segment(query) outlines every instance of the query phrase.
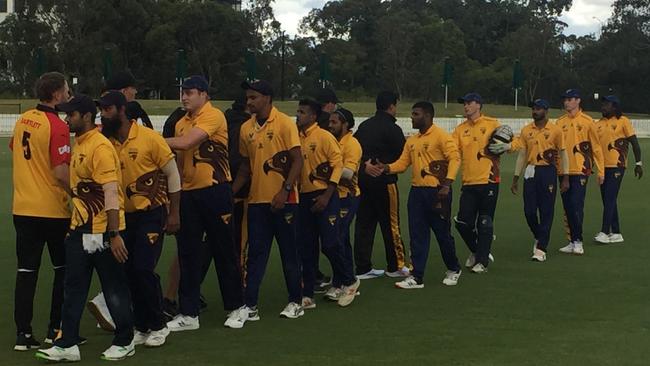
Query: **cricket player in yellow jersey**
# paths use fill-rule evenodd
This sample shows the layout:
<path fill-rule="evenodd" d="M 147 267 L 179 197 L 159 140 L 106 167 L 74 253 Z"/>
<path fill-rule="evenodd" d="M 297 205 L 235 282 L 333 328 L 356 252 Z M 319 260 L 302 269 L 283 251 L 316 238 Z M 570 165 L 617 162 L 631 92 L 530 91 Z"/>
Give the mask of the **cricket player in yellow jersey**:
<path fill-rule="evenodd" d="M 463 103 L 466 120 L 455 128 L 452 135 L 460 151 L 462 164 L 462 186 L 458 214 L 454 219 L 456 228 L 471 252 L 471 254 L 464 264 L 475 273 L 484 273 L 487 269 L 488 263 L 491 258 L 491 246 L 493 239 L 494 216 L 499 189 L 500 175 L 500 156 L 487 150 L 488 143 L 492 141 L 496 131 L 502 139 L 512 138 L 512 131 L 505 126 L 497 131 L 500 125 L 496 119 L 485 116 L 481 113 L 482 99 L 478 93 L 469 93 L 458 99 L 459 103 Z"/>
<path fill-rule="evenodd" d="M 529 227 L 535 239 L 532 260 L 545 262 L 547 249 L 550 239 L 550 234 L 554 213 L 555 198 L 557 191 L 558 173 L 563 176 L 562 185 L 562 191 L 568 189 L 569 182 L 568 171 L 568 157 L 565 149 L 563 133 L 559 127 L 548 121 L 548 115 L 549 103 L 542 99 L 536 99 L 531 104 L 533 121 L 522 129 L 518 138 L 513 143 L 519 150 L 511 188 L 513 194 L 518 194 L 518 180 L 525 166 L 523 195 L 525 216 Z M 490 149 L 495 148 L 491 144 Z"/>
<path fill-rule="evenodd" d="M 130 254 L 126 264 L 126 269 L 132 296 L 135 326 L 134 343 L 154 347 L 163 345 L 169 332 L 162 311 L 162 295 L 160 279 L 155 270 L 156 265 L 161 254 L 164 231 L 175 233 L 179 227 L 180 177 L 173 153 L 165 141 L 157 132 L 139 125 L 136 120 L 128 118 L 126 114 L 127 100 L 120 91 L 110 91 L 98 101 L 101 110 L 102 132 L 105 136 L 109 137 L 119 156 L 122 174 L 122 191 L 126 194 L 125 209 L 126 228 L 124 239 L 126 247 Z M 169 203 L 169 214 L 166 210 Z"/>
<path fill-rule="evenodd" d="M 602 185 L 605 173 L 603 153 L 592 118 L 583 112 L 580 106 L 580 92 L 576 89 L 568 89 L 562 96 L 566 114 L 557 119 L 556 124 L 562 129 L 565 140 L 565 145 L 569 159 L 569 189 L 561 194 L 565 213 L 569 239 L 569 243 L 559 250 L 563 253 L 580 255 L 584 254 L 583 237 L 584 204 L 588 179 L 593 172 L 593 168 L 597 166 L 598 174 L 598 184 Z"/>
<path fill-rule="evenodd" d="M 319 242 L 323 252 L 330 262 L 333 272 L 333 282 L 342 284 L 342 292 L 337 301 L 340 306 L 348 306 L 354 299 L 361 280 L 355 278 L 352 262 L 345 261 L 343 244 L 340 239 L 340 205 L 337 187 L 343 168 L 343 161 L 338 141 L 330 132 L 318 126 L 317 121 L 320 111 L 320 104 L 312 100 L 304 99 L 299 101 L 297 113 L 297 123 L 300 133 L 300 140 L 304 163 L 300 180 L 300 198 L 298 218 L 298 243 L 302 261 L 303 298 L 302 305 L 306 310 L 317 307 L 314 301 L 314 287 L 316 276 Z"/>
<path fill-rule="evenodd" d="M 419 289 L 424 287 L 424 274 L 430 246 L 430 229 L 434 232 L 447 270 L 442 283 L 449 286 L 457 285 L 461 272 L 461 267 L 456 255 L 454 238 L 451 233 L 451 224 L 452 184 L 460 167 L 460 154 L 455 141 L 448 133 L 433 123 L 435 112 L 433 104 L 424 100 L 413 105 L 411 114 L 412 126 L 420 132 L 407 139 L 402 154 L 398 160 L 390 164 L 382 166 L 384 174 L 396 174 L 404 172 L 408 167 L 412 167 L 412 185 L 407 203 L 408 211 L 409 231 L 411 239 L 411 258 L 413 269 L 410 276 L 394 285 L 399 289 Z"/>
<path fill-rule="evenodd" d="M 68 102 L 56 107 L 67 114 L 66 120 L 75 136 L 76 143 L 72 152 L 70 182 L 73 210 L 69 234 L 66 240 L 66 259 L 65 296 L 62 312 L 61 337 L 56 339 L 52 348 L 39 350 L 36 357 L 52 361 L 80 361 L 79 330 L 81 318 L 91 282 L 93 268 L 97 271 L 115 326 L 112 346 L 102 353 L 101 358 L 107 360 L 120 360 L 135 354 L 130 294 L 124 264 L 130 256 L 122 238 L 125 227 L 123 192 L 120 187 L 121 175 L 119 158 L 110 141 L 99 132 L 94 123 L 97 111 L 93 100 L 84 95 L 77 95 Z"/>
<path fill-rule="evenodd" d="M 629 119 L 622 114 L 620 99 L 614 95 L 601 97 L 602 105 L 601 109 L 603 118 L 596 122 L 596 131 L 600 141 L 604 156 L 605 178 L 601 188 L 601 196 L 603 204 L 603 213 L 601 231 L 595 236 L 594 240 L 602 244 L 624 242 L 620 227 L 617 203 L 617 197 L 627 165 L 628 147 L 631 143 L 635 159 L 634 175 L 640 179 L 643 174 L 641 155 L 641 149 L 634 129 Z"/>
<path fill-rule="evenodd" d="M 46 243 L 54 270 L 54 274 L 48 330 L 45 343 L 52 343 L 60 327 L 65 269 L 65 254 L 64 239 L 70 223 L 69 192 L 70 139 L 68 126 L 58 116 L 54 106 L 67 100 L 70 94 L 64 75 L 52 71 L 43 75 L 37 80 L 35 90 L 40 104 L 22 114 L 15 125 L 9 147 L 12 151 L 13 177 L 13 219 L 16 235 L 17 272 L 15 286 L 14 313 L 17 335 L 14 350 L 21 351 L 38 348 L 40 344 L 33 335 L 31 324 L 33 313 L 33 304 L 43 249 Z"/>
<path fill-rule="evenodd" d="M 337 189 L 340 201 L 339 226 L 340 230 L 340 239 L 343 245 L 344 251 L 344 259 L 347 265 L 353 266 L 353 251 L 350 236 L 350 227 L 359 206 L 360 189 L 358 185 L 358 171 L 361 159 L 362 153 L 361 145 L 353 135 L 352 128 L 354 128 L 355 122 L 352 112 L 344 108 L 339 107 L 329 115 L 329 130 L 340 143 L 343 162 L 343 168 Z M 330 300 L 337 301 L 343 293 L 343 285 L 338 278 L 325 293 L 325 298 Z"/>
<path fill-rule="evenodd" d="M 286 284 L 289 293 L 287 305 L 279 315 L 286 318 L 297 318 L 305 314 L 301 304 L 302 299 L 300 262 L 298 257 L 296 237 L 296 228 L 298 209 L 298 196 L 297 187 L 303 163 L 297 127 L 293 119 L 277 110 L 273 105 L 273 88 L 267 81 L 259 80 L 253 82 L 240 84 L 246 92 L 248 110 L 253 116 L 240 127 L 240 150 L 242 161 L 233 186 L 235 196 L 250 180 L 248 215 L 248 250 L 245 300 L 250 321 L 260 320 L 259 310 L 257 306 L 260 286 L 265 271 L 274 236 L 277 240 Z"/>
<path fill-rule="evenodd" d="M 207 243 L 214 261 L 225 310 L 230 312 L 223 326 L 234 328 L 242 328 L 247 318 L 247 313 L 243 304 L 243 292 L 241 274 L 234 236 L 232 219 L 233 207 L 233 199 L 228 152 L 228 134 L 226 121 L 223 113 L 212 105 L 209 99 L 207 80 L 201 76 L 191 76 L 183 82 L 181 99 L 187 114 L 175 125 L 176 136 L 165 139 L 170 147 L 178 152 L 179 165 L 182 173 L 182 186 L 180 210 L 181 226 L 177 238 L 180 269 L 179 296 L 179 314 L 166 325 L 172 331 L 195 330 L 199 328 L 200 293 L 201 273 L 204 261 L 202 246 L 203 233 L 206 233 Z"/>

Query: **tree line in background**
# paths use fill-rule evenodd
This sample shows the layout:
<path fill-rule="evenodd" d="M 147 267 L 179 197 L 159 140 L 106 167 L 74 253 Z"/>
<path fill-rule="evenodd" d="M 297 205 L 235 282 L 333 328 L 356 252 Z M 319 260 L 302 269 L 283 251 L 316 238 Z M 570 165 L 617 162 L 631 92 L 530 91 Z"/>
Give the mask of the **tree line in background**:
<path fill-rule="evenodd" d="M 470 90 L 480 92 L 489 103 L 508 104 L 513 102 L 513 87 L 519 87 L 520 103 L 525 103 L 535 97 L 546 97 L 558 106 L 560 92 L 571 87 L 580 88 L 585 95 L 617 93 L 628 111 L 647 112 L 649 93 L 645 84 L 650 80 L 650 0 L 615 0 L 613 16 L 604 21 L 598 35 L 578 36 L 562 34 L 567 25 L 558 18 L 571 7 L 572 0 L 351 0 L 329 1 L 321 8 L 313 9 L 301 22 L 302 36 L 288 37 L 283 33 L 271 7 L 272 0 L 229 0 L 33 0 L 18 0 L 15 12 L 0 25 L 0 71 L 0 98 L 31 95 L 30 88 L 40 71 L 57 70 L 77 79 L 76 89 L 95 95 L 99 92 L 104 78 L 114 70 L 130 69 L 141 82 L 139 97 L 178 98 L 177 75 L 201 74 L 207 77 L 217 98 L 232 98 L 238 94 L 240 82 L 248 77 L 269 79 L 275 87 L 277 98 L 313 95 L 324 81 L 346 100 L 364 100 L 382 89 L 396 90 L 403 98 L 441 101 L 444 97 L 443 81 L 448 83 L 451 98 Z M 586 104 L 597 105 L 591 97 L 584 97 Z M 521 71 L 513 68 L 517 60 Z"/>

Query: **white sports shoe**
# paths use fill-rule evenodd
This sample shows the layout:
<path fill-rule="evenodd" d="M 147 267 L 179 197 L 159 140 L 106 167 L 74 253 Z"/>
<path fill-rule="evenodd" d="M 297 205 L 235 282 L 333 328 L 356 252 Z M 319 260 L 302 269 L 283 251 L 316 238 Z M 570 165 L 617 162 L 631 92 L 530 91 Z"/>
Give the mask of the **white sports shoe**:
<path fill-rule="evenodd" d="M 59 362 L 75 362 L 81 360 L 79 348 L 76 344 L 74 346 L 66 348 L 55 346 L 48 349 L 42 349 L 37 351 L 35 355 L 36 358 L 52 361 Z"/>
<path fill-rule="evenodd" d="M 611 242 L 610 239 L 610 235 L 606 234 L 603 232 L 598 232 L 594 238 L 594 239 L 596 242 L 604 244 L 608 244 Z"/>
<path fill-rule="evenodd" d="M 302 300 L 302 308 L 305 310 L 309 310 L 314 309 L 316 308 L 316 304 L 313 298 L 305 297 L 303 297 Z"/>
<path fill-rule="evenodd" d="M 472 253 L 467 259 L 465 263 L 466 268 L 472 268 L 475 266 L 476 262 L 475 254 Z M 495 260 L 494 255 L 493 257 L 492 253 L 489 253 L 488 257 L 489 261 L 494 262 Z"/>
<path fill-rule="evenodd" d="M 125 346 L 120 346 L 112 345 L 106 350 L 101 354 L 100 358 L 104 360 L 115 361 L 122 360 L 135 354 L 135 346 L 132 341 L 129 345 Z"/>
<path fill-rule="evenodd" d="M 465 263 L 466 268 L 471 268 L 476 264 L 476 260 L 475 255 L 474 253 L 471 253 L 468 257 Z"/>
<path fill-rule="evenodd" d="M 363 274 L 355 276 L 357 277 L 357 278 L 361 280 L 378 278 L 384 275 L 385 271 L 380 269 L 371 269 L 371 270 Z"/>
<path fill-rule="evenodd" d="M 457 285 L 459 279 L 462 272 L 461 270 L 456 271 L 458 272 L 450 271 L 446 271 L 445 277 L 442 281 L 443 284 L 449 286 L 453 286 Z"/>
<path fill-rule="evenodd" d="M 284 309 L 280 314 L 280 316 L 285 318 L 294 319 L 298 318 L 304 315 L 304 311 L 301 305 L 298 304 L 293 302 L 290 302 Z"/>
<path fill-rule="evenodd" d="M 145 343 L 147 339 L 150 335 L 150 332 L 143 332 L 136 330 L 135 329 L 134 334 L 133 341 L 134 345 L 141 345 Z"/>
<path fill-rule="evenodd" d="M 546 261 L 546 253 L 543 251 L 539 249 L 535 249 L 534 253 L 531 258 L 532 261 L 542 262 Z"/>
<path fill-rule="evenodd" d="M 198 316 L 196 317 L 187 316 L 179 314 L 172 320 L 167 323 L 167 328 L 172 332 L 185 331 L 190 330 L 194 330 L 199 329 L 200 325 Z"/>
<path fill-rule="evenodd" d="M 257 306 L 250 307 L 246 306 L 246 311 L 247 309 L 248 313 L 247 321 L 259 321 L 260 319 L 259 311 L 257 307 Z"/>
<path fill-rule="evenodd" d="M 573 243 L 573 254 L 579 255 L 583 255 L 584 253 L 583 243 L 577 241 Z"/>
<path fill-rule="evenodd" d="M 342 288 L 330 287 L 327 291 L 324 296 L 326 299 L 334 301 L 338 301 L 338 300 L 342 294 Z"/>
<path fill-rule="evenodd" d="M 356 279 L 354 283 L 348 286 L 342 286 L 342 293 L 338 300 L 338 305 L 342 307 L 346 307 L 352 303 L 356 297 L 358 289 L 360 285 L 360 280 Z"/>
<path fill-rule="evenodd" d="M 403 267 L 403 268 L 393 272 L 385 272 L 385 275 L 389 277 L 394 278 L 406 277 L 410 275 L 410 271 L 409 268 L 405 267 Z"/>
<path fill-rule="evenodd" d="M 145 347 L 159 347 L 163 345 L 166 341 L 166 337 L 170 334 L 170 330 L 166 327 L 165 327 L 160 330 L 156 331 L 151 331 L 148 337 L 144 343 Z"/>
<path fill-rule="evenodd" d="M 610 243 L 619 243 L 624 242 L 624 238 L 623 238 L 622 234 L 618 233 L 612 233 L 611 235 L 610 233 L 609 239 Z"/>
<path fill-rule="evenodd" d="M 418 282 L 416 278 L 414 276 L 410 276 L 405 279 L 401 281 L 395 283 L 395 287 L 401 289 L 420 289 L 424 288 L 424 284 L 420 282 Z"/>
<path fill-rule="evenodd" d="M 568 245 L 565 246 L 560 248 L 559 251 L 563 253 L 570 254 L 572 254 L 574 250 L 574 242 L 569 242 Z"/>
<path fill-rule="evenodd" d="M 239 308 L 234 310 L 229 313 L 225 322 L 223 326 L 235 329 L 242 329 L 249 316 L 249 312 L 248 308 L 244 305 Z"/>
<path fill-rule="evenodd" d="M 477 263 L 471 268 L 471 272 L 479 274 L 481 273 L 485 273 L 489 270 L 481 263 Z"/>
<path fill-rule="evenodd" d="M 102 292 L 99 292 L 92 300 L 87 303 L 87 307 L 89 311 L 96 319 L 101 329 L 111 332 L 115 331 L 115 325 L 105 300 L 105 298 Z"/>

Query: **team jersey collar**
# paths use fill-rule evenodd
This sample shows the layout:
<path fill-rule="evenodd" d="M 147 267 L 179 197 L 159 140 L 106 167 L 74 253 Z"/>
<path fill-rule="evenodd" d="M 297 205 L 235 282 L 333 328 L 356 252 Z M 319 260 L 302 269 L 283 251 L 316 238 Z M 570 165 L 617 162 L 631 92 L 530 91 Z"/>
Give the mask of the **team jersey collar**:
<path fill-rule="evenodd" d="M 277 116 L 278 111 L 277 110 L 275 106 L 272 106 L 271 110 L 264 124 L 260 125 L 255 114 L 250 117 L 254 120 L 256 128 L 260 129 L 262 128 L 268 124 L 273 122 Z"/>
<path fill-rule="evenodd" d="M 466 121 L 472 126 L 475 126 L 481 123 L 485 120 L 485 116 L 481 113 L 478 118 L 474 121 L 473 121 L 468 118 L 467 119 Z"/>
<path fill-rule="evenodd" d="M 543 128 L 538 128 L 535 122 L 533 122 L 535 121 L 531 122 L 531 126 L 533 129 L 540 130 L 548 130 L 549 128 L 550 121 L 547 121 L 547 122 Z"/>
<path fill-rule="evenodd" d="M 433 123 L 424 133 L 418 132 L 418 137 L 420 137 L 428 135 L 432 133 L 435 125 Z"/>
<path fill-rule="evenodd" d="M 50 113 L 58 114 L 58 111 L 54 108 L 39 103 L 38 105 L 37 103 L 36 110 L 37 110 Z"/>
<path fill-rule="evenodd" d="M 196 114 L 193 114 L 190 118 L 189 114 L 187 115 L 190 120 L 195 120 L 204 112 L 211 107 L 211 102 L 209 101 L 202 106 Z"/>
<path fill-rule="evenodd" d="M 99 131 L 96 127 L 78 137 L 75 137 L 75 140 L 77 144 L 80 144 L 91 138 L 91 137 L 100 132 Z"/>
<path fill-rule="evenodd" d="M 306 137 L 308 137 L 315 129 L 320 128 L 317 123 L 313 123 L 313 125 L 309 127 L 306 131 L 300 131 L 301 136 Z"/>
<path fill-rule="evenodd" d="M 352 131 L 348 131 L 345 135 L 341 137 L 340 141 L 341 145 L 343 143 L 349 139 L 353 136 L 353 132 Z"/>

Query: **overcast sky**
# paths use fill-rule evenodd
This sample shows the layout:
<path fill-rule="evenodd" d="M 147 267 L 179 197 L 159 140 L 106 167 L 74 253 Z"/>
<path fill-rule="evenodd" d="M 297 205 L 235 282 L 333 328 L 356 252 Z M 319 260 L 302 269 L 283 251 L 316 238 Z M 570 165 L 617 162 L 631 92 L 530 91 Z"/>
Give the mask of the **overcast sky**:
<path fill-rule="evenodd" d="M 614 0 L 573 0 L 573 5 L 569 12 L 566 13 L 560 18 L 569 25 L 565 32 L 567 34 L 585 35 L 591 33 L 598 33 L 600 28 L 601 22 L 606 22 L 610 16 L 612 11 L 611 6 Z M 293 35 L 297 34 L 299 21 L 313 8 L 323 6 L 328 0 L 275 0 L 274 9 L 276 18 L 282 23 L 282 27 L 288 34 Z"/>

